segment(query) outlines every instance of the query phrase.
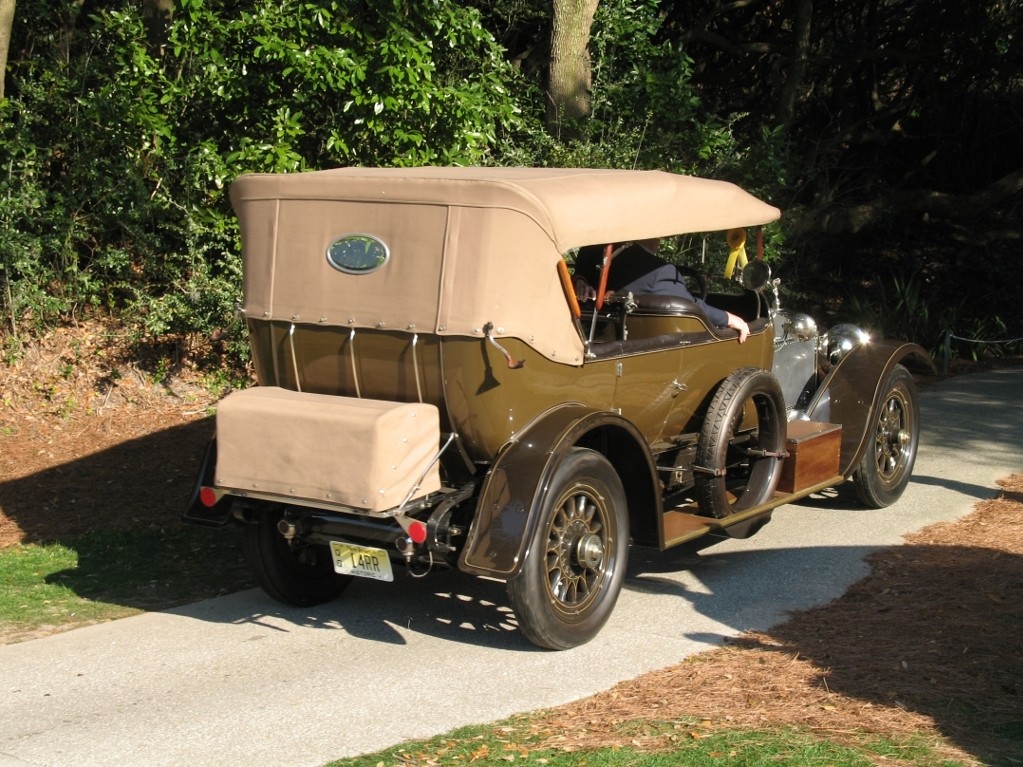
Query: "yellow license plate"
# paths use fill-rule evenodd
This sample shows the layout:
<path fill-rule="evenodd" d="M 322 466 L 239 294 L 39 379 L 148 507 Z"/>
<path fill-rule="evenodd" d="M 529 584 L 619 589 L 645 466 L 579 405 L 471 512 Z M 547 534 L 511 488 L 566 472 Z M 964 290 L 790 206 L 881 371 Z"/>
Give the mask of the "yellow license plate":
<path fill-rule="evenodd" d="M 394 579 L 391 565 L 387 552 L 381 549 L 356 545 L 343 542 L 331 541 L 330 546 L 334 568 L 337 573 L 351 576 L 375 579 L 390 582 Z"/>

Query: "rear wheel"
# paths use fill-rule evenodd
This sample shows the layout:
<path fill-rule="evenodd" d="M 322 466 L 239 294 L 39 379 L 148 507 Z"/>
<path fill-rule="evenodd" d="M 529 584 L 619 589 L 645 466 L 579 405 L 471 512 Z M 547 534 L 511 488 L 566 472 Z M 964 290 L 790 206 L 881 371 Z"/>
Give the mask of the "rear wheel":
<path fill-rule="evenodd" d="M 766 502 L 772 497 L 780 476 L 786 429 L 784 401 L 777 379 L 769 371 L 758 368 L 743 368 L 734 372 L 720 385 L 711 401 L 697 445 L 695 482 L 697 498 L 701 512 L 709 516 L 723 518 Z"/>
<path fill-rule="evenodd" d="M 261 512 L 257 520 L 244 528 L 244 550 L 249 564 L 259 584 L 269 596 L 288 605 L 307 606 L 324 603 L 338 597 L 352 580 L 351 576 L 341 576 L 334 571 L 329 548 L 322 544 L 298 544 L 287 540 L 277 528 L 283 516 L 283 510 Z"/>
<path fill-rule="evenodd" d="M 870 508 L 883 508 L 899 500 L 910 479 L 919 441 L 919 427 L 916 388 L 912 376 L 904 366 L 896 365 L 888 375 L 881 390 L 883 394 L 868 435 L 868 444 L 852 480 L 861 501 Z"/>
<path fill-rule="evenodd" d="M 567 649 L 587 642 L 597 634 L 610 616 L 620 592 L 626 566 L 628 547 L 628 515 L 624 489 L 615 469 L 603 455 L 589 449 L 574 449 L 557 467 L 548 486 L 537 526 L 519 573 L 508 583 L 508 593 L 522 632 L 533 644 L 550 649 Z"/>

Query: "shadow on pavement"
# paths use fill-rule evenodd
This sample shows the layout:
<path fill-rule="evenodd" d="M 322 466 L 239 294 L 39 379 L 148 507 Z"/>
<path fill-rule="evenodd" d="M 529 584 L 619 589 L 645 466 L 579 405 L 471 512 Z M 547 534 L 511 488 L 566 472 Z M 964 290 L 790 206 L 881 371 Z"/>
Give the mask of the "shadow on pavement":
<path fill-rule="evenodd" d="M 205 621 L 235 625 L 252 624 L 283 633 L 297 627 L 340 631 L 355 638 L 395 645 L 408 644 L 415 635 L 430 636 L 461 644 L 529 652 L 542 652 L 522 638 L 506 597 L 504 584 L 476 578 L 451 570 L 434 572 L 426 579 L 409 578 L 397 571 L 395 583 L 379 583 L 368 580 L 357 580 L 336 600 L 312 607 L 300 608 L 283 605 L 256 589 L 215 600 L 173 609 L 171 613 Z"/>

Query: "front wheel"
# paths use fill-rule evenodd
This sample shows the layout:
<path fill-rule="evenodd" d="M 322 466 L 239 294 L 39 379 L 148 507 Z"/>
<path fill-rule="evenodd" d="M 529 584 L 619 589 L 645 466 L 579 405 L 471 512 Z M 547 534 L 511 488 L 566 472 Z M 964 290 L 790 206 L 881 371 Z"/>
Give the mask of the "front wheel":
<path fill-rule="evenodd" d="M 288 541 L 278 530 L 278 524 L 283 517 L 283 511 L 263 511 L 254 522 L 245 526 L 243 541 L 245 555 L 258 583 L 269 596 L 283 603 L 298 606 L 309 606 L 327 602 L 337 597 L 350 584 L 352 577 L 337 574 L 334 570 L 329 548 L 322 544 L 302 544 Z"/>
<path fill-rule="evenodd" d="M 508 584 L 508 593 L 522 632 L 533 644 L 550 649 L 567 649 L 587 642 L 597 634 L 609 618 L 620 592 L 625 573 L 628 549 L 628 512 L 623 486 L 614 468 L 604 456 L 592 450 L 578 448 L 571 451 L 554 471 L 541 507 L 538 523 L 519 572 Z"/>
<path fill-rule="evenodd" d="M 882 508 L 890 505 L 900 498 L 910 479 L 919 441 L 919 425 L 916 387 L 911 374 L 903 365 L 896 365 L 888 375 L 881 389 L 882 395 L 879 406 L 867 431 L 868 443 L 852 480 L 860 500 L 869 508 Z"/>

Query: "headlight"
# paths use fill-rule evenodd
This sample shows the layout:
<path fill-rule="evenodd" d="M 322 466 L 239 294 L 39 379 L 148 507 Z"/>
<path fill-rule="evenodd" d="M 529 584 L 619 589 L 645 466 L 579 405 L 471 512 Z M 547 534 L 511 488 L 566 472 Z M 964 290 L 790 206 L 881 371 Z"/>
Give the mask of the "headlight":
<path fill-rule="evenodd" d="M 792 313 L 786 317 L 783 323 L 783 329 L 787 337 L 800 341 L 807 341 L 816 337 L 817 333 L 817 326 L 815 320 L 808 315 L 800 313 Z"/>
<path fill-rule="evenodd" d="M 858 346 L 869 343 L 870 339 L 869 333 L 852 324 L 844 323 L 831 327 L 825 335 L 825 340 L 828 358 L 831 364 L 836 364 Z"/>

